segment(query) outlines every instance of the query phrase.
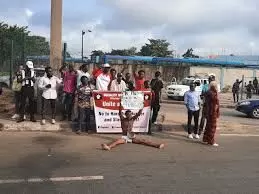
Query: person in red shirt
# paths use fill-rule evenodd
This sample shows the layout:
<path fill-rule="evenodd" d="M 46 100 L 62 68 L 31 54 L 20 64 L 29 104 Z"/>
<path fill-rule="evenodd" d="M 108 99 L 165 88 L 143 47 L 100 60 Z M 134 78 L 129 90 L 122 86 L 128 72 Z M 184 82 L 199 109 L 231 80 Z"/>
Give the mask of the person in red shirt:
<path fill-rule="evenodd" d="M 145 72 L 144 70 L 140 70 L 139 72 L 138 70 L 138 76 L 134 71 L 135 85 L 135 90 L 143 90 L 144 88 L 145 76 Z"/>
<path fill-rule="evenodd" d="M 102 68 L 98 66 L 93 70 L 92 74 L 94 79 L 96 79 L 98 76 L 99 75 L 102 73 Z"/>

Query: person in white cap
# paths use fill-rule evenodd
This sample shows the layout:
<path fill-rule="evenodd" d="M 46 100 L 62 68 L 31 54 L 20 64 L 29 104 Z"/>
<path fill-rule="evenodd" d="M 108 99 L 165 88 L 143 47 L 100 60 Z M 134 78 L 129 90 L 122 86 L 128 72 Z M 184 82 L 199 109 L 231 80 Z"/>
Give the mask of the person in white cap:
<path fill-rule="evenodd" d="M 30 121 L 35 122 L 36 122 L 34 115 L 33 105 L 34 99 L 34 91 L 35 77 L 35 73 L 33 69 L 33 62 L 31 61 L 27 61 L 26 63 L 25 70 L 22 70 L 21 73 L 22 74 L 21 79 L 18 80 L 18 82 L 22 83 L 21 94 L 21 108 L 20 117 L 17 122 L 21 122 L 25 121 L 24 117 L 25 113 L 26 101 L 28 97 L 29 101 L 29 105 Z"/>
<path fill-rule="evenodd" d="M 108 87 L 111 81 L 111 74 L 110 76 L 109 71 L 111 67 L 108 63 L 102 65 L 102 72 L 97 76 L 96 83 L 96 89 L 100 91 L 108 91 Z"/>

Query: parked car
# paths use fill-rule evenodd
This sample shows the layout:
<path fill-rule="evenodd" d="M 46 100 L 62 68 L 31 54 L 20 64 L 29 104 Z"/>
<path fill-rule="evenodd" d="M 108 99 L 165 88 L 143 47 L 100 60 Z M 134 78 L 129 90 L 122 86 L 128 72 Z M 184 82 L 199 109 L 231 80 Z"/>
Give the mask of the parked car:
<path fill-rule="evenodd" d="M 170 85 L 166 87 L 166 93 L 169 99 L 170 98 L 175 98 L 183 100 L 185 92 L 186 92 L 190 89 L 190 85 L 194 83 L 196 84 L 196 86 L 195 90 L 199 92 L 201 95 L 202 89 L 202 87 L 205 82 L 209 83 L 208 82 L 208 78 L 204 78 L 192 77 L 191 76 L 183 79 L 180 83 L 176 83 L 173 79 Z"/>
<path fill-rule="evenodd" d="M 259 99 L 248 99 L 250 100 L 245 100 L 238 102 L 236 106 L 236 110 L 245 114 L 250 117 L 256 118 L 259 119 Z"/>
<path fill-rule="evenodd" d="M 202 91 L 202 88 L 204 84 L 208 83 L 208 77 L 206 78 L 204 78 L 196 76 L 189 76 L 185 78 L 179 83 L 177 83 L 174 78 L 169 86 L 166 87 L 166 93 L 169 99 L 170 98 L 174 98 L 183 100 L 184 98 L 184 94 L 190 89 L 190 85 L 194 83 L 196 86 L 195 90 L 201 95 Z M 218 91 L 220 91 L 220 86 L 218 83 Z"/>

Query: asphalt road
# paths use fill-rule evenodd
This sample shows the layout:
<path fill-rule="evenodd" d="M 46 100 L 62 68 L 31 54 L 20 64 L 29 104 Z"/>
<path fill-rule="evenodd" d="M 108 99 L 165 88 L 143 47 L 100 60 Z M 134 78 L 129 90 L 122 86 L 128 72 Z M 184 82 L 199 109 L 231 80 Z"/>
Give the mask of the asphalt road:
<path fill-rule="evenodd" d="M 101 135 L 79 136 L 71 134 L 39 133 L 28 133 L 24 132 L 16 133 L 10 133 L 2 132 L 0 135 L 0 193 L 7 194 L 31 194 L 29 193 L 38 194 L 67 193 L 75 194 L 96 193 L 112 193 L 116 194 L 129 193 L 196 193 L 203 194 L 224 193 L 228 194 L 233 193 L 253 193 L 257 194 L 259 190 L 258 177 L 259 179 L 259 159 L 258 154 L 259 150 L 258 137 L 219 137 L 219 141 L 220 147 L 216 148 L 200 144 L 198 141 L 191 141 L 181 136 L 168 136 L 161 134 L 154 137 L 145 137 L 157 142 L 163 142 L 167 145 L 164 150 L 159 150 L 143 146 L 129 144 L 123 145 L 109 152 L 103 151 L 99 149 L 101 143 L 109 141 L 118 136 L 110 135 Z M 4 184 L 1 180 L 25 179 L 39 177 L 39 178 L 62 177 L 73 177 L 76 176 L 103 176 L 103 180 L 74 181 L 54 182 L 48 181 L 40 183 L 14 183 Z"/>
<path fill-rule="evenodd" d="M 254 126 L 259 125 L 259 119 L 248 118 L 245 114 L 239 112 L 233 109 L 225 108 L 220 108 L 220 121 L 229 122 L 233 122 L 237 124 L 249 125 Z M 186 108 L 184 105 L 178 104 L 162 104 L 161 106 L 161 110 L 166 114 L 173 115 L 171 116 L 177 115 L 178 117 L 185 118 L 187 117 Z M 184 122 L 187 119 L 183 119 Z"/>

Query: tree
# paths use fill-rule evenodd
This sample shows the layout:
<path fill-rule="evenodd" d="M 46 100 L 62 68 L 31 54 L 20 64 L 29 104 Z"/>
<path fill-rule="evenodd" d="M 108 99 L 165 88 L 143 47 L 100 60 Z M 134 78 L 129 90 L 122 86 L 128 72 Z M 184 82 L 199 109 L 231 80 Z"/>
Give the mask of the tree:
<path fill-rule="evenodd" d="M 14 61 L 17 62 L 22 63 L 25 58 L 25 56 L 45 55 L 49 55 L 49 44 L 44 37 L 38 36 L 30 36 L 30 31 L 28 31 L 28 27 L 27 26 L 23 26 L 21 27 L 16 25 L 10 26 L 4 22 L 0 22 L 0 67 L 1 65 L 3 68 L 3 64 L 10 61 L 11 55 L 11 44 L 13 40 L 13 53 Z"/>
<path fill-rule="evenodd" d="M 91 56 L 103 56 L 104 54 L 105 53 L 101 50 L 95 50 L 91 52 Z"/>
<path fill-rule="evenodd" d="M 66 52 L 66 58 L 71 58 L 71 54 L 67 51 Z"/>
<path fill-rule="evenodd" d="M 137 55 L 137 49 L 136 47 L 132 47 L 128 49 L 111 49 L 113 50 L 109 53 L 106 54 L 112 55 L 127 56 L 132 56 Z"/>
<path fill-rule="evenodd" d="M 34 56 L 43 55 L 49 55 L 50 50 L 49 49 L 49 43 L 47 42 L 45 37 L 37 36 L 28 36 L 25 42 L 25 51 L 26 55 Z"/>
<path fill-rule="evenodd" d="M 173 51 L 170 51 L 169 49 L 170 43 L 165 40 L 161 39 L 147 39 L 150 41 L 144 45 L 143 45 L 139 53 L 140 55 L 145 56 L 150 56 L 163 57 L 172 56 Z"/>
<path fill-rule="evenodd" d="M 186 49 L 188 50 L 182 55 L 182 57 L 187 58 L 199 58 L 199 56 L 193 54 L 193 50 L 191 47 L 190 49 Z"/>

